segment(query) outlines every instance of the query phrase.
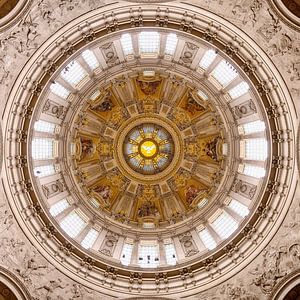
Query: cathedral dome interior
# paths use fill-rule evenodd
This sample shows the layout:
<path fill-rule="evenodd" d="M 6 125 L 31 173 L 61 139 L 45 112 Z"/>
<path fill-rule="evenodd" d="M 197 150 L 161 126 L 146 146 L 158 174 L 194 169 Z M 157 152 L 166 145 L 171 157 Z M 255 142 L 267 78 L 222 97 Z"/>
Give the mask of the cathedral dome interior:
<path fill-rule="evenodd" d="M 0 60 L 0 85 L 4 86 L 5 102 L 1 105 L 3 141 L 2 194 L 5 199 L 2 216 L 4 226 L 0 240 L 8 266 L 3 266 L 4 289 L 19 299 L 63 299 L 63 292 L 71 299 L 259 299 L 280 299 L 297 292 L 299 247 L 297 232 L 299 215 L 298 178 L 298 129 L 299 63 L 295 63 L 285 74 L 276 59 L 292 58 L 300 53 L 299 19 L 283 1 L 251 1 L 249 16 L 243 9 L 244 1 L 169 1 L 103 1 L 97 4 L 93 1 L 59 1 L 54 11 L 50 2 L 32 0 L 9 7 L 0 21 L 0 42 L 5 54 Z M 19 60 L 23 62 L 15 75 L 5 65 Z M 266 48 L 263 41 L 271 42 L 277 31 L 282 33 L 279 43 Z M 25 34 L 26 42 L 17 42 L 21 31 L 12 31 L 15 26 L 28 29 Z M 249 25 L 257 29 L 260 39 L 249 36 Z M 289 43 L 288 29 L 295 34 L 295 50 Z M 40 15 L 46 23 L 44 33 L 38 33 Z M 265 24 L 261 10 L 272 20 Z M 25 55 L 9 55 L 9 48 Z M 40 276 L 44 276 L 40 283 L 34 280 Z M 68 15 L 68 22 L 62 19 Z M 37 42 L 44 35 L 43 42 Z"/>

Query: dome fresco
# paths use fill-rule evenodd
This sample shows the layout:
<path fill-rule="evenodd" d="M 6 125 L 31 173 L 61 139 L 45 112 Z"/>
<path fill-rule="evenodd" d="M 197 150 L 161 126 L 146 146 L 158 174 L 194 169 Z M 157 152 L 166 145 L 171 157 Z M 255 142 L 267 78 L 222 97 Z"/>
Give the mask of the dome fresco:
<path fill-rule="evenodd" d="M 268 240 L 289 203 L 289 191 L 278 193 L 272 192 L 280 178 L 286 178 L 284 186 L 294 187 L 293 175 L 294 167 L 286 168 L 276 167 L 282 157 L 291 151 L 293 140 L 282 139 L 280 135 L 292 121 L 292 113 L 277 114 L 277 102 L 287 96 L 279 84 L 277 93 L 269 93 L 265 78 L 275 78 L 276 68 L 261 68 L 263 63 L 249 62 L 252 58 L 266 59 L 250 40 L 235 27 L 222 28 L 222 34 L 217 38 L 209 29 L 212 16 L 197 15 L 194 20 L 196 27 L 178 21 L 185 11 L 174 3 L 172 14 L 163 27 L 157 16 L 161 11 L 169 12 L 168 5 L 162 4 L 158 13 L 154 5 L 147 4 L 148 14 L 144 23 L 139 23 L 139 7 L 130 3 L 132 18 L 125 18 L 128 8 L 124 5 L 116 8 L 114 17 L 119 18 L 119 27 L 114 29 L 108 23 L 104 26 L 100 15 L 86 15 L 69 27 L 59 49 L 51 41 L 36 52 L 34 67 L 25 68 L 19 79 L 36 78 L 36 86 L 12 94 L 28 111 L 30 118 L 12 112 L 8 121 L 9 127 L 20 126 L 19 136 L 26 131 L 26 136 L 21 147 L 17 146 L 18 139 L 9 139 L 4 151 L 8 157 L 26 156 L 26 165 L 7 167 L 7 181 L 16 177 L 22 184 L 22 191 L 11 195 L 15 203 L 14 208 L 26 230 L 26 235 L 33 236 L 46 257 L 50 257 L 61 271 L 98 289 L 108 289 L 111 293 L 140 294 L 151 295 L 158 291 L 162 296 L 182 292 L 188 295 L 231 276 L 252 259 L 256 249 Z M 276 210 L 271 223 L 264 220 L 270 208 Z M 26 206 L 35 212 L 35 219 L 25 217 Z M 87 269 L 85 274 L 79 271 L 78 264 Z M 78 38 L 78 29 L 85 33 Z M 185 287 L 182 283 L 183 277 L 188 282 Z M 51 52 L 51 60 L 44 61 Z M 254 233 L 256 237 L 255 242 L 250 239 Z M 237 35 L 232 42 L 232 31 Z M 161 290 L 158 285 L 168 285 Z M 110 285 L 103 278 L 114 283 Z M 87 31 L 84 26 L 92 26 Z"/>
<path fill-rule="evenodd" d="M 212 193 L 221 175 L 216 175 L 221 169 L 224 164 L 224 157 L 222 153 L 222 146 L 224 139 L 214 123 L 214 117 L 207 102 L 187 87 L 182 92 L 180 96 L 175 98 L 177 88 L 171 80 L 156 73 L 153 77 L 140 75 L 124 81 L 123 87 L 111 87 L 87 105 L 80 114 L 80 120 L 74 121 L 77 125 L 75 144 L 76 151 L 75 156 L 76 172 L 82 174 L 77 180 L 85 182 L 83 189 L 89 198 L 93 198 L 93 204 L 99 203 L 98 213 L 104 210 L 117 216 L 121 216 L 120 221 L 129 221 L 141 223 L 146 219 L 148 224 L 151 220 L 157 225 L 164 224 L 171 219 L 178 222 L 186 212 L 197 209 L 197 205 Z M 136 96 L 135 100 L 127 98 L 126 88 L 130 85 L 133 89 L 132 93 Z M 168 88 L 173 95 L 167 93 L 163 87 Z M 124 94 L 117 98 L 122 88 Z M 162 103 L 161 98 L 170 98 Z M 205 126 L 207 133 L 201 133 Z M 101 128 L 102 136 L 96 128 Z M 130 105 L 124 106 L 129 99 Z M 195 127 L 193 132 L 191 126 Z"/>

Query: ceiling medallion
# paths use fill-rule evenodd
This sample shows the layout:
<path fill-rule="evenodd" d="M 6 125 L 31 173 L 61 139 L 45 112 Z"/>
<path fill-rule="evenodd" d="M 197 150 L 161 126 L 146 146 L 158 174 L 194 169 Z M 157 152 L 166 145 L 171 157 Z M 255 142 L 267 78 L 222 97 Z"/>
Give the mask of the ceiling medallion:
<path fill-rule="evenodd" d="M 172 162 L 174 151 L 174 143 L 172 138 L 166 129 L 156 124 L 145 124 L 145 123 L 133 128 L 127 135 L 124 142 L 123 149 L 124 156 L 127 163 L 133 170 L 144 175 L 152 174 L 156 174 L 164 170 Z"/>
<path fill-rule="evenodd" d="M 180 133 L 175 124 L 166 118 L 154 113 L 145 113 L 135 117 L 129 118 L 119 130 L 115 139 L 115 156 L 117 164 L 124 176 L 128 177 L 140 184 L 157 184 L 160 180 L 165 180 L 174 174 L 178 169 L 183 156 L 183 142 Z"/>

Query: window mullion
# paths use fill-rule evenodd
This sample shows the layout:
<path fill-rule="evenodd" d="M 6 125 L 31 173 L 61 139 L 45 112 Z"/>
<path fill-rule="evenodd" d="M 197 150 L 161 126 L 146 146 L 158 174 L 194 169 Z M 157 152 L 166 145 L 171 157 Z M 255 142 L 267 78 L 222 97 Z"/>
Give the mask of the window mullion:
<path fill-rule="evenodd" d="M 178 262 L 180 263 L 181 260 L 185 259 L 185 254 L 182 248 L 181 242 L 179 240 L 178 236 L 175 236 L 173 239 L 174 244 L 177 258 Z"/>
<path fill-rule="evenodd" d="M 81 243 L 84 239 L 92 227 L 93 224 L 90 221 L 83 229 L 75 238 L 76 242 L 77 241 L 80 245 Z"/>
<path fill-rule="evenodd" d="M 192 237 L 200 253 L 206 250 L 206 248 L 199 236 L 198 232 L 194 229 L 190 231 L 192 235 Z"/>
<path fill-rule="evenodd" d="M 123 246 L 124 246 L 125 240 L 126 239 L 122 236 L 119 236 L 116 246 L 113 253 L 113 258 L 118 259 L 116 260 L 120 260 L 121 255 Z"/>
<path fill-rule="evenodd" d="M 59 223 L 65 218 L 74 210 L 76 206 L 73 204 L 71 205 L 63 211 L 56 216 L 55 218 L 57 222 L 58 223 Z"/>
<path fill-rule="evenodd" d="M 132 41 L 133 50 L 134 54 L 135 57 L 139 55 L 139 50 L 138 39 L 138 35 L 139 34 L 135 33 L 131 35 Z"/>
<path fill-rule="evenodd" d="M 240 223 L 243 219 L 243 217 L 242 217 L 234 211 L 229 207 L 226 205 L 224 205 L 223 210 L 229 215 L 238 223 Z"/>
<path fill-rule="evenodd" d="M 76 60 L 79 64 L 89 76 L 89 77 L 93 77 L 94 75 L 93 70 L 91 70 L 90 66 L 88 64 L 80 54 L 76 59 Z"/>
<path fill-rule="evenodd" d="M 99 63 L 101 68 L 103 69 L 107 69 L 108 67 L 105 59 L 100 49 L 98 47 L 94 49 L 93 48 L 93 52 L 97 59 Z"/>
<path fill-rule="evenodd" d="M 102 229 L 96 240 L 93 245 L 90 249 L 94 250 L 95 251 L 99 251 L 100 248 L 107 234 L 108 230 L 102 228 Z"/>
<path fill-rule="evenodd" d="M 167 39 L 167 35 L 168 34 L 162 33 L 160 35 L 160 44 L 159 53 L 159 57 L 164 57 L 164 55 L 166 44 Z"/>
<path fill-rule="evenodd" d="M 205 72 L 206 74 L 210 74 L 220 62 L 221 62 L 223 58 L 222 57 L 218 55 L 207 69 Z"/>
<path fill-rule="evenodd" d="M 185 45 L 185 41 L 179 38 L 178 41 L 176 49 L 174 55 L 173 60 L 176 62 L 178 62 L 181 56 L 181 54 Z"/>
<path fill-rule="evenodd" d="M 164 247 L 164 242 L 162 239 L 158 241 L 159 247 L 159 264 L 160 266 L 164 266 L 167 265 L 166 255 Z"/>
<path fill-rule="evenodd" d="M 221 90 L 225 93 L 227 92 L 236 86 L 240 83 L 244 81 L 241 77 L 238 76 L 226 86 Z M 240 97 L 236 98 L 237 99 Z"/>
<path fill-rule="evenodd" d="M 203 50 L 204 49 L 200 48 L 196 51 L 198 52 L 196 53 L 192 62 L 190 66 L 191 69 L 196 69 L 198 67 L 200 59 L 203 55 Z"/>
<path fill-rule="evenodd" d="M 208 222 L 205 226 L 208 231 L 213 238 L 218 245 L 222 240 L 222 239 L 219 235 L 209 223 Z"/>
<path fill-rule="evenodd" d="M 139 244 L 139 240 L 134 240 L 133 245 L 132 253 L 131 258 L 130 265 L 137 266 L 138 266 L 138 252 Z"/>
<path fill-rule="evenodd" d="M 72 93 L 76 93 L 78 91 L 75 88 L 60 75 L 61 76 L 59 76 L 54 80 L 57 82 L 62 85 L 62 86 L 68 90 Z"/>
<path fill-rule="evenodd" d="M 114 47 L 117 53 L 118 59 L 119 57 L 120 62 L 124 62 L 125 61 L 125 57 L 123 52 L 122 47 L 120 40 L 115 40 L 114 42 L 113 40 Z"/>

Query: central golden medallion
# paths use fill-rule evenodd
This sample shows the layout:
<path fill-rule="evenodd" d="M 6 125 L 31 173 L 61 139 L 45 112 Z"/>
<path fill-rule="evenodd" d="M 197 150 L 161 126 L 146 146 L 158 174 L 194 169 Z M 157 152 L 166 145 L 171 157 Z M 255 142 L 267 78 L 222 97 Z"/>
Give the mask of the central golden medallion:
<path fill-rule="evenodd" d="M 142 141 L 139 146 L 139 152 L 141 155 L 142 156 L 149 159 L 149 158 L 153 158 L 157 155 L 158 151 L 158 147 L 157 143 L 153 140 L 149 139 Z"/>
<path fill-rule="evenodd" d="M 149 123 L 145 123 L 136 126 L 129 131 L 125 138 L 123 146 L 123 153 L 125 160 L 130 168 L 141 174 L 147 175 L 151 175 L 159 173 L 167 168 L 173 160 L 174 152 L 174 143 L 171 134 L 163 127 L 157 124 Z"/>

